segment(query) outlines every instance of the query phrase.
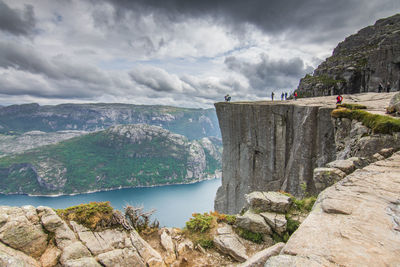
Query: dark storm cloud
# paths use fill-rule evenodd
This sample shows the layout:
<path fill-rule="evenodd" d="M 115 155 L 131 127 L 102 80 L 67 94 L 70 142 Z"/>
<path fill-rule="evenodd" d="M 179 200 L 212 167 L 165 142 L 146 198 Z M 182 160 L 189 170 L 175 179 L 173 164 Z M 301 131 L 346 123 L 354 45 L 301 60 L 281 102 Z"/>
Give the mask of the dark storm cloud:
<path fill-rule="evenodd" d="M 251 86 L 256 90 L 263 90 L 266 88 L 291 88 L 296 85 L 299 79 L 309 72 L 313 70 L 311 67 L 305 66 L 303 60 L 298 57 L 286 60 L 281 59 L 279 60 L 273 60 L 264 54 L 260 54 L 260 62 L 256 63 L 249 63 L 232 56 L 225 59 L 225 64 L 229 69 L 242 74 L 248 79 Z"/>
<path fill-rule="evenodd" d="M 29 5 L 25 5 L 24 10 L 12 9 L 1 0 L 0 1 L 0 30 L 8 32 L 17 35 L 29 35 L 35 27 L 35 19 L 33 6 Z"/>
<path fill-rule="evenodd" d="M 223 23 L 241 31 L 243 25 L 250 24 L 255 26 L 267 33 L 279 33 L 287 31 L 295 33 L 298 31 L 308 31 L 308 35 L 317 34 L 322 31 L 325 33 L 333 28 L 343 28 L 355 20 L 362 24 L 367 22 L 374 13 L 380 9 L 400 9 L 400 2 L 396 0 L 373 1 L 355 0 L 317 0 L 271 0 L 267 1 L 263 0 L 254 0 L 250 1 L 236 0 L 206 0 L 200 1 L 178 0 L 104 0 L 113 4 L 116 8 L 116 14 L 121 18 L 126 10 L 130 10 L 138 14 L 152 14 L 166 25 L 166 22 L 181 22 L 188 18 L 213 18 L 215 21 Z M 325 38 L 333 38 L 333 36 L 325 35 Z"/>

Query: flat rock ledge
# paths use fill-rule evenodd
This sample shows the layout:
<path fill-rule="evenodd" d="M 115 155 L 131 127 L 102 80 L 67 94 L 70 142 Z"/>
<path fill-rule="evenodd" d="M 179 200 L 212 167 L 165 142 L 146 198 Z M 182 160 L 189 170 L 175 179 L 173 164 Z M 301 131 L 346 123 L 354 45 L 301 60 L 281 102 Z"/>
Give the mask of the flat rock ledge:
<path fill-rule="evenodd" d="M 291 237 L 279 255 L 269 258 L 265 265 L 266 267 L 281 266 L 400 266 L 400 152 L 396 152 L 390 157 L 371 164 L 350 174 L 333 186 L 328 188 L 320 194 L 312 211 L 295 233 Z"/>

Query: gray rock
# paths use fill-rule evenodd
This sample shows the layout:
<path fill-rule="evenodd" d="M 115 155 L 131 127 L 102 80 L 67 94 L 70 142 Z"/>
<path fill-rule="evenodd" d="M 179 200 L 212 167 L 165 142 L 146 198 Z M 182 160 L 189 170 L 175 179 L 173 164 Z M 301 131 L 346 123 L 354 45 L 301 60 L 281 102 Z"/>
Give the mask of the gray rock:
<path fill-rule="evenodd" d="M 87 228 L 72 221 L 71 220 L 71 224 L 75 232 L 77 233 L 79 238 L 83 243 L 91 252 L 94 255 L 96 255 L 116 249 L 121 249 L 127 247 L 133 247 L 129 239 L 127 234 L 123 231 L 115 229 L 108 229 L 103 231 L 97 232 L 92 232 Z M 125 243 L 128 238 L 128 244 Z"/>
<path fill-rule="evenodd" d="M 315 188 L 318 193 L 322 191 L 326 188 L 330 186 L 344 178 L 347 174 L 338 169 L 334 168 L 316 168 L 315 170 L 314 168 L 314 173 L 313 177 Z"/>
<path fill-rule="evenodd" d="M 325 259 L 321 258 L 311 257 L 302 256 L 284 255 L 278 255 L 276 256 L 270 257 L 266 262 L 264 266 L 265 267 L 299 267 L 303 266 L 312 267 L 322 267 L 320 266 L 329 267 L 334 267 L 338 266 L 334 264 Z"/>
<path fill-rule="evenodd" d="M 262 212 L 264 213 L 260 213 L 260 214 L 265 220 L 268 224 L 274 231 L 280 235 L 282 235 L 286 230 L 287 221 L 284 214 L 280 214 L 269 212 Z"/>
<path fill-rule="evenodd" d="M 134 266 L 141 267 L 145 267 L 146 265 L 143 261 L 143 260 L 137 252 L 126 248 L 124 249 L 117 249 L 101 254 L 97 256 L 98 261 L 104 266 L 107 267 L 115 267 L 113 266 L 128 267 Z"/>
<path fill-rule="evenodd" d="M 223 234 L 215 235 L 214 238 L 214 243 L 217 249 L 223 253 L 229 255 L 236 260 L 240 262 L 242 262 L 246 261 L 248 257 L 246 254 L 246 248 L 241 242 L 239 238 L 233 231 L 230 226 L 226 225 L 225 225 L 222 230 L 218 231 Z"/>
<path fill-rule="evenodd" d="M 271 234 L 272 232 L 271 227 L 267 224 L 262 216 L 258 214 L 256 214 L 250 211 L 246 211 L 244 215 L 241 216 L 237 216 L 235 224 L 240 227 L 247 230 L 251 231 L 255 233 L 267 234 Z"/>
<path fill-rule="evenodd" d="M 245 195 L 246 200 L 250 209 L 257 211 L 257 212 L 272 211 L 283 213 L 287 212 L 291 204 L 291 198 L 286 195 L 282 194 L 278 192 L 254 192 Z"/>
<path fill-rule="evenodd" d="M 7 246 L 0 242 L 0 266 L 5 267 L 41 267 L 40 263 L 38 262 L 33 258 L 20 251 L 13 249 Z"/>
<path fill-rule="evenodd" d="M 138 233 L 136 231 L 132 230 L 130 233 L 130 239 L 133 245 L 139 254 L 143 259 L 143 261 L 151 266 L 163 266 L 163 261 L 161 255 L 149 245 L 146 241 L 142 239 Z"/>
<path fill-rule="evenodd" d="M 400 184 L 397 180 L 400 176 L 400 152 L 396 152 L 389 158 L 371 164 L 354 172 L 335 185 L 324 190 L 318 197 L 313 209 L 306 219 L 290 238 L 278 257 L 283 258 L 282 254 L 291 259 L 290 264 L 282 264 L 279 266 L 311 266 L 312 262 L 299 262 L 307 259 L 316 262 L 315 266 L 396 266 L 400 264 L 399 252 L 400 242 L 398 235 L 400 223 Z M 270 259 L 265 266 L 278 266 L 271 264 Z"/>
<path fill-rule="evenodd" d="M 0 229 L 0 240 L 12 248 L 19 250 L 25 253 L 30 256 L 35 257 L 40 257 L 45 250 L 47 245 L 47 234 L 43 230 L 42 226 L 36 223 L 32 223 L 26 216 L 27 209 L 20 208 L 16 207 L 11 207 L 7 209 L 3 209 L 3 212 L 8 215 L 7 221 Z M 37 212 L 33 209 L 34 213 Z"/>
<path fill-rule="evenodd" d="M 327 167 L 331 168 L 335 168 L 340 170 L 346 173 L 346 174 L 350 174 L 352 172 L 357 168 L 352 160 L 335 160 L 337 161 L 329 162 L 327 165 Z"/>
<path fill-rule="evenodd" d="M 77 241 L 73 243 L 63 249 L 62 254 L 60 258 L 60 262 L 63 264 L 71 260 L 75 260 L 77 259 L 91 257 L 91 253 L 89 251 L 81 242 Z"/>
<path fill-rule="evenodd" d="M 299 96 L 318 96 L 344 94 L 351 94 L 369 92 L 379 92 L 379 83 L 385 93 L 387 90 L 387 83 L 390 82 L 389 91 L 396 91 L 400 90 L 400 75 L 398 71 L 394 71 L 399 63 L 398 60 L 400 56 L 400 36 L 399 32 L 400 28 L 400 15 L 397 14 L 391 17 L 379 20 L 375 24 L 362 29 L 353 35 L 349 36 L 334 49 L 332 56 L 328 58 L 315 69 L 313 75 L 307 75 L 301 80 L 297 90 Z"/>
<path fill-rule="evenodd" d="M 103 267 L 93 258 L 89 257 L 87 258 L 82 258 L 74 260 L 69 260 L 63 264 L 63 267 L 83 267 L 81 266 L 90 267 Z"/>
<path fill-rule="evenodd" d="M 164 257 L 164 260 L 168 265 L 176 260 L 175 247 L 171 236 L 168 229 L 167 228 L 163 228 L 162 230 L 161 228 L 160 242 L 162 246 L 166 251 L 167 253 L 166 257 Z"/>
<path fill-rule="evenodd" d="M 313 169 L 317 166 L 322 166 L 336 158 L 336 151 L 334 139 L 334 129 L 330 114 L 332 108 L 319 107 L 315 105 L 275 105 L 267 103 L 216 103 L 215 106 L 219 120 L 223 143 L 222 185 L 218 190 L 215 199 L 214 209 L 222 213 L 234 214 L 239 213 L 246 202 L 244 195 L 256 191 L 277 191 L 282 190 L 296 196 L 303 196 L 304 192 L 300 184 L 313 184 L 312 177 Z"/>
<path fill-rule="evenodd" d="M 387 109 L 390 113 L 394 113 L 395 112 L 400 113 L 400 92 L 398 93 L 396 93 L 391 99 L 389 105 Z"/>
<path fill-rule="evenodd" d="M 252 256 L 245 262 L 237 266 L 240 267 L 260 267 L 264 266 L 265 262 L 271 257 L 279 254 L 283 247 L 286 244 L 281 242 L 258 252 Z"/>

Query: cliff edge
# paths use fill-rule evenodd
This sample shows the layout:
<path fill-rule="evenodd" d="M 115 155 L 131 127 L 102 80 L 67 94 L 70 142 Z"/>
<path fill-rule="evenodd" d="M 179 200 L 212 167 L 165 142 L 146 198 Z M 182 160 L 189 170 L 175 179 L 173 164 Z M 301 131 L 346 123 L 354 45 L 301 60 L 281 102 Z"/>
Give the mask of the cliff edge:
<path fill-rule="evenodd" d="M 313 177 L 314 168 L 321 167 L 336 159 L 344 159 L 338 157 L 338 152 L 342 147 L 339 134 L 344 131 L 337 130 L 345 126 L 346 119 L 332 119 L 331 112 L 336 106 L 335 96 L 329 96 L 285 101 L 215 103 L 223 141 L 222 172 L 222 186 L 218 189 L 215 201 L 215 210 L 225 213 L 238 213 L 245 204 L 244 195 L 254 191 L 276 191 L 281 190 L 300 197 L 308 193 L 313 194 L 317 193 Z M 384 113 L 394 93 L 362 93 L 364 94 L 344 95 L 345 103 L 366 104 L 368 112 L 380 114 Z M 379 136 L 374 136 L 371 132 L 358 135 L 364 142 L 357 148 L 363 150 L 367 143 L 371 145 L 371 140 L 384 140 Z M 387 143 L 376 142 L 370 152 L 372 154 L 385 147 Z M 349 119 L 348 128 L 353 123 Z M 349 152 L 349 157 L 353 155 Z"/>

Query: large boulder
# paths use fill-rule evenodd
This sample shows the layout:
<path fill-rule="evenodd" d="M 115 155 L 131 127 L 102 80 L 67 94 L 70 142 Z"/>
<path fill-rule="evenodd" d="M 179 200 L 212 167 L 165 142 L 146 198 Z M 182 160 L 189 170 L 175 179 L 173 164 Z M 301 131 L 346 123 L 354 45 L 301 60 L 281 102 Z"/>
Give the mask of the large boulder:
<path fill-rule="evenodd" d="M 119 266 L 120 267 L 129 267 L 134 266 L 141 267 L 145 267 L 146 265 L 143 261 L 143 260 L 137 252 L 133 250 L 125 248 L 126 249 L 117 249 L 107 252 L 104 253 L 97 256 L 98 261 L 104 266 L 107 267 Z"/>
<path fill-rule="evenodd" d="M 147 264 L 151 267 L 160 266 L 165 266 L 165 265 L 160 254 L 149 245 L 146 241 L 142 239 L 138 233 L 134 230 L 132 230 L 129 237 L 133 245 L 146 264 Z"/>
<path fill-rule="evenodd" d="M 274 231 L 280 235 L 282 235 L 286 230 L 287 221 L 284 214 L 280 214 L 271 212 L 262 212 L 264 213 L 260 213 L 260 214 L 265 220 L 268 224 Z"/>
<path fill-rule="evenodd" d="M 346 173 L 336 168 L 328 168 L 322 167 L 320 168 L 315 168 L 314 170 L 313 179 L 316 191 L 319 192 L 323 191 L 326 188 L 343 179 L 346 175 Z"/>
<path fill-rule="evenodd" d="M 389 158 L 373 163 L 362 169 L 357 170 L 336 184 L 323 191 L 318 197 L 313 209 L 306 219 L 288 241 L 277 258 L 270 258 L 265 266 L 313 266 L 311 261 L 315 262 L 314 266 L 400 266 L 400 240 L 399 236 L 400 226 L 400 185 L 399 181 L 400 173 L 400 152 L 396 152 Z M 278 258 L 282 263 L 273 265 L 273 261 L 277 262 Z M 288 261 L 283 262 L 283 258 Z"/>
<path fill-rule="evenodd" d="M 64 264 L 68 261 L 83 258 L 91 257 L 91 253 L 89 251 L 81 242 L 77 241 L 73 243 L 63 249 L 62 254 L 60 258 L 60 263 Z"/>
<path fill-rule="evenodd" d="M 237 216 L 235 224 L 240 227 L 255 233 L 267 234 L 271 234 L 272 232 L 271 228 L 266 222 L 262 216 L 253 212 L 249 210 L 250 211 L 244 212 L 246 213 L 241 216 Z"/>
<path fill-rule="evenodd" d="M 400 92 L 397 92 L 391 99 L 389 105 L 387 109 L 388 113 L 396 113 L 394 112 L 400 113 Z"/>
<path fill-rule="evenodd" d="M 3 215 L 2 221 L 4 222 L 0 230 L 0 241 L 12 248 L 22 251 L 28 255 L 36 258 L 41 256 L 45 250 L 47 245 L 47 235 L 42 227 L 39 223 L 39 219 L 34 208 L 31 206 L 26 206 L 21 208 L 15 207 L 0 207 L 0 211 Z"/>
<path fill-rule="evenodd" d="M 258 252 L 252 256 L 245 262 L 237 266 L 240 267 L 260 267 L 264 266 L 265 262 L 271 257 L 279 254 L 283 247 L 286 244 L 281 242 Z"/>
<path fill-rule="evenodd" d="M 347 174 L 349 174 L 355 170 L 356 168 L 356 167 L 353 161 L 349 159 L 345 160 L 338 160 L 331 162 L 330 161 L 327 165 L 327 167 L 331 168 L 335 168 L 340 170 Z"/>
<path fill-rule="evenodd" d="M 291 200 L 289 196 L 283 194 L 278 192 L 260 192 L 256 191 L 245 195 L 246 200 L 250 209 L 252 209 L 258 212 L 271 211 L 283 213 L 287 212 L 291 204 Z"/>
<path fill-rule="evenodd" d="M 33 258 L 20 251 L 13 249 L 7 246 L 0 242 L 0 266 L 5 267 L 16 267 L 14 266 L 23 267 L 41 267 L 41 264 Z"/>
<path fill-rule="evenodd" d="M 224 225 L 224 226 L 217 229 L 217 235 L 214 236 L 214 243 L 217 249 L 223 253 L 228 255 L 240 262 L 246 261 L 248 257 L 246 253 L 246 248 L 242 243 L 237 235 L 233 232 L 232 228 L 228 225 Z"/>

